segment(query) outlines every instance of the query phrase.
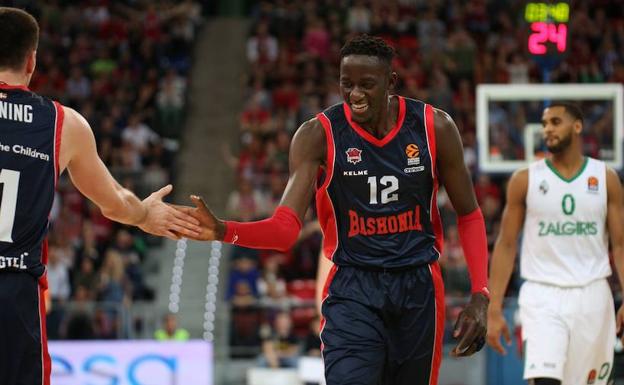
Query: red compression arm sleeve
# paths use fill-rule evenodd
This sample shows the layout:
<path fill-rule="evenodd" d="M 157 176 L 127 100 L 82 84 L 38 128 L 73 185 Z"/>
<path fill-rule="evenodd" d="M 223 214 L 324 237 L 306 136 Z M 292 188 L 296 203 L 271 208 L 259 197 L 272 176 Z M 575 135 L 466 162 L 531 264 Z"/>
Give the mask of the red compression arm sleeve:
<path fill-rule="evenodd" d="M 481 292 L 489 297 L 487 286 L 488 258 L 488 250 L 484 219 L 480 207 L 468 214 L 458 217 L 458 231 L 462 247 L 470 275 L 471 285 L 473 293 Z"/>
<path fill-rule="evenodd" d="M 252 222 L 245 222 L 225 221 L 226 230 L 223 242 L 230 243 L 251 248 L 276 250 L 284 252 L 288 250 L 294 245 L 297 240 L 302 224 L 296 213 L 290 208 L 286 206 L 279 206 L 275 211 L 272 217 L 264 220 Z"/>

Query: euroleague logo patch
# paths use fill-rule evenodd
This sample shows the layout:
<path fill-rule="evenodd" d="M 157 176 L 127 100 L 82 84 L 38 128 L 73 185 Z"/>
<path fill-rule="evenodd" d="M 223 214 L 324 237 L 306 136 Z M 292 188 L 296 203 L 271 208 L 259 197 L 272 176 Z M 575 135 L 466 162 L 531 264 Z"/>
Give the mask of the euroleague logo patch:
<path fill-rule="evenodd" d="M 412 143 L 407 145 L 405 151 L 408 158 L 413 158 L 418 157 L 420 153 L 419 149 L 417 145 Z"/>
<path fill-rule="evenodd" d="M 348 148 L 346 151 L 347 158 L 347 162 L 349 163 L 356 164 L 362 161 L 362 150 L 361 150 L 357 148 Z"/>
<path fill-rule="evenodd" d="M 420 163 L 420 157 L 419 159 L 420 152 L 419 147 L 415 144 L 411 143 L 406 146 L 405 151 L 405 152 L 407 156 L 407 165 L 410 166 L 415 165 L 419 165 Z"/>
<path fill-rule="evenodd" d="M 587 184 L 588 192 L 595 193 L 597 193 L 599 189 L 599 182 L 598 178 L 594 177 L 595 176 L 590 176 L 587 181 Z"/>

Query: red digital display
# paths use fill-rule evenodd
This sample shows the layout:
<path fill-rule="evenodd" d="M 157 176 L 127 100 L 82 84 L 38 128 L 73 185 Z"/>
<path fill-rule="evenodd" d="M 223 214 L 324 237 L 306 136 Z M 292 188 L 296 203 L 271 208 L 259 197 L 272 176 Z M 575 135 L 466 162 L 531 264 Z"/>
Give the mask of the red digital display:
<path fill-rule="evenodd" d="M 557 24 L 540 21 L 542 22 L 533 22 L 530 26 L 532 31 L 528 39 L 528 49 L 531 54 L 536 55 L 544 55 L 549 51 L 547 44 L 552 43 L 554 44 L 558 53 L 565 53 L 567 46 L 567 25 L 562 23 Z"/>

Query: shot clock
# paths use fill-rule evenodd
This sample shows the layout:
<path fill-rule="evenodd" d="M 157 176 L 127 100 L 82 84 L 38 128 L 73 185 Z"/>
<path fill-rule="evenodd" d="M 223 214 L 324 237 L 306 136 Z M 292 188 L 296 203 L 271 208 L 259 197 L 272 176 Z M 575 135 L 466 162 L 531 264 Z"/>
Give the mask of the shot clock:
<path fill-rule="evenodd" d="M 525 7 L 524 18 L 529 26 L 529 31 L 527 41 L 528 50 L 530 54 L 538 56 L 560 56 L 566 53 L 567 49 L 568 25 L 570 10 L 569 4 L 564 2 L 528 2 Z"/>

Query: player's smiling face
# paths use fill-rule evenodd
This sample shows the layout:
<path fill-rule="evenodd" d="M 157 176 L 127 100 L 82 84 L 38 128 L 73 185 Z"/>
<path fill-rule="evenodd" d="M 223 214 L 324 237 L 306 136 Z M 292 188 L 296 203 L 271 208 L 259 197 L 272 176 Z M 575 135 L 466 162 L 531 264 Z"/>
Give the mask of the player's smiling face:
<path fill-rule="evenodd" d="M 542 120 L 542 124 L 543 128 L 542 133 L 546 146 L 551 153 L 559 153 L 569 147 L 573 139 L 573 135 L 580 133 L 582 127 L 579 120 L 577 120 L 565 110 L 564 106 L 556 106 L 554 107 L 546 108 L 543 113 Z"/>
<path fill-rule="evenodd" d="M 374 56 L 360 55 L 348 55 L 342 59 L 340 67 L 340 89 L 344 100 L 349 107 L 352 113 L 352 120 L 360 124 L 374 123 L 378 123 L 380 111 L 387 102 L 389 92 L 393 87 L 396 81 L 396 76 L 391 70 L 389 65 L 382 60 Z"/>

